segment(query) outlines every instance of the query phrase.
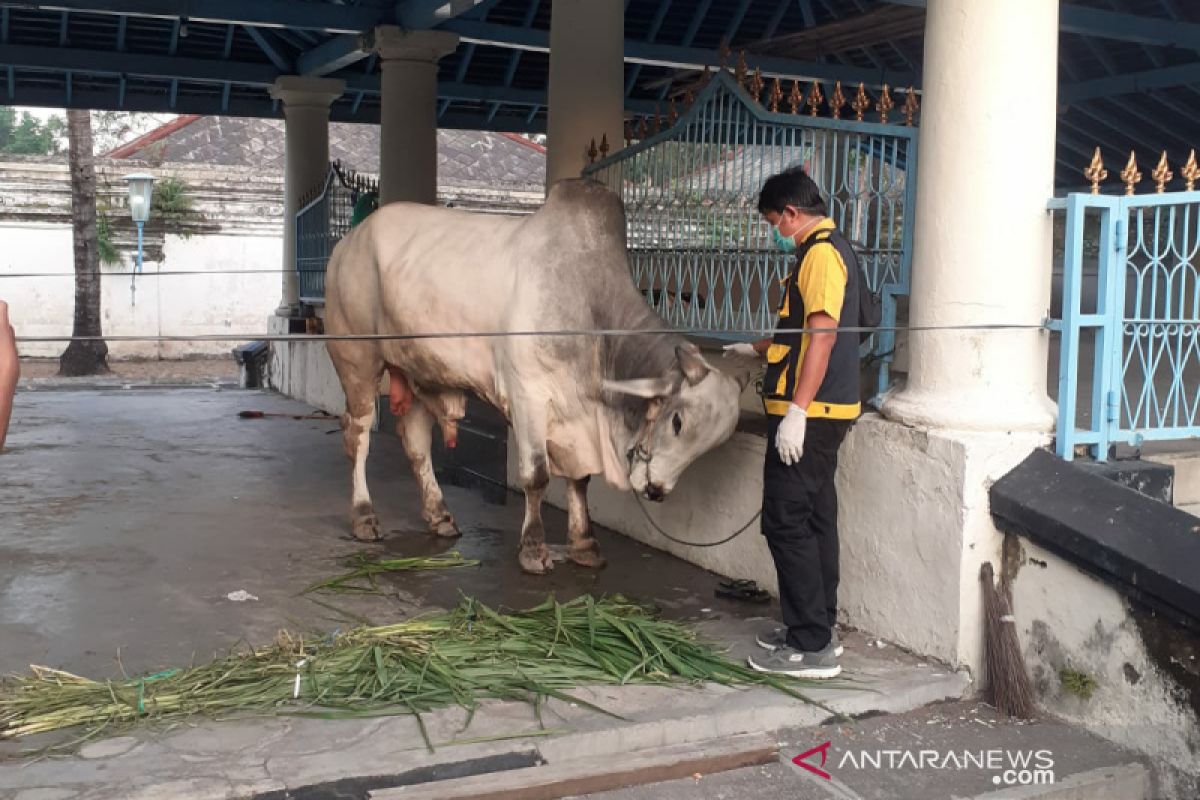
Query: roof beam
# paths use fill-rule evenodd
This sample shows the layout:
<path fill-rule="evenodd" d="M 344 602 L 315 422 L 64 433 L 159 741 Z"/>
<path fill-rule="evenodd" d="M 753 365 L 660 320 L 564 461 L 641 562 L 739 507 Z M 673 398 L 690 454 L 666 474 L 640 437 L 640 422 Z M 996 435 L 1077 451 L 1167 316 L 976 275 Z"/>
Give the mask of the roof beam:
<path fill-rule="evenodd" d="M 252 26 L 247 26 L 243 28 L 278 70 L 285 73 L 292 71 L 292 64 L 267 37 L 266 33 Z"/>
<path fill-rule="evenodd" d="M 472 11 L 486 0 L 402 0 L 396 5 L 395 16 L 397 24 L 406 29 L 423 29 L 433 27 L 455 17 Z"/>
<path fill-rule="evenodd" d="M 1060 7 L 1059 22 L 1060 31 L 1075 34 L 1150 45 L 1171 46 L 1200 51 L 1200 24 L 1185 22 L 1159 17 L 1130 14 L 1063 3 Z M 927 0 L 883 0 L 892 4 L 924 8 Z"/>
<path fill-rule="evenodd" d="M 303 75 L 320 76 L 336 72 L 361 60 L 369 54 L 363 34 L 342 34 L 334 37 L 320 45 L 306 51 L 297 58 L 296 64 L 297 72 Z"/>
<path fill-rule="evenodd" d="M 1152 89 L 1183 85 L 1200 82 L 1200 61 L 1195 63 L 1138 72 L 1079 82 L 1063 87 L 1060 93 L 1061 102 L 1076 103 L 1087 100 L 1142 92 Z"/>
<path fill-rule="evenodd" d="M 916 77 L 912 72 L 834 65 L 747 53 L 746 61 L 750 71 L 760 67 L 764 76 L 827 80 L 841 80 L 847 83 L 862 82 L 871 87 L 877 87 L 885 83 L 892 85 L 916 85 Z M 475 22 L 461 19 L 448 22 L 442 28 L 459 34 L 464 41 L 492 46 L 543 52 L 549 52 L 549 34 L 544 30 Z M 624 45 L 625 61 L 663 67 L 699 70 L 720 67 L 720 54 L 708 49 L 674 46 L 627 40 Z"/>
<path fill-rule="evenodd" d="M 292 0 L 169 0 L 50 0 L 46 2 L 31 0 L 0 0 L 0 4 L 28 9 L 81 12 L 110 15 L 124 15 L 172 19 L 186 16 L 191 22 L 230 23 L 250 26 L 295 28 L 335 33 L 357 33 L 391 20 L 389 10 L 370 6 L 296 2 Z"/>

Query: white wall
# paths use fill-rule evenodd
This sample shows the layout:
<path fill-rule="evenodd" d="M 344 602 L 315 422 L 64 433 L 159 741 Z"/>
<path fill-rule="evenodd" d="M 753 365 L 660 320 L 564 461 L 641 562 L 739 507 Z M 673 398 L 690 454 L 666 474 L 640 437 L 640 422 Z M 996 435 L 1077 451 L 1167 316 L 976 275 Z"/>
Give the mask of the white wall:
<path fill-rule="evenodd" d="M 278 233 L 200 233 L 187 237 L 167 234 L 163 243 L 163 260 L 144 263 L 144 275 L 134 278 L 109 273 L 132 271 L 133 259 L 123 252 L 125 264 L 101 268 L 103 329 L 106 335 L 150 335 L 263 334 L 265 317 L 277 306 L 280 280 L 279 274 L 216 274 L 225 271 L 279 269 L 282 241 Z M 0 278 L 0 296 L 7 301 L 17 336 L 69 336 L 73 330 L 74 282 L 72 277 Z M 29 222 L 0 222 L 0 275 L 19 273 L 71 273 L 73 269 L 72 235 L 70 225 Z M 238 342 L 191 342 L 109 342 L 110 358 L 170 358 L 228 353 Z M 21 356 L 57 357 L 66 343 L 30 343 L 19 346 Z M 212 275 L 154 277 L 160 271 L 206 271 Z M 131 301 L 130 282 L 135 280 L 136 292 Z"/>
<path fill-rule="evenodd" d="M 1125 599 L 1113 589 L 1038 546 L 1022 539 L 1023 562 L 1013 582 L 1013 610 L 1022 642 L 1025 662 L 1032 675 L 1040 706 L 1063 719 L 1156 760 L 1158 780 L 1163 781 L 1154 797 L 1190 799 L 1200 795 L 1200 722 L 1186 706 L 1183 693 L 1149 653 L 1143 635 Z M 1095 693 L 1087 700 L 1064 689 L 1060 675 L 1067 668 L 1081 672 L 1096 680 Z M 1182 667 L 1195 671 L 1194 663 Z"/>

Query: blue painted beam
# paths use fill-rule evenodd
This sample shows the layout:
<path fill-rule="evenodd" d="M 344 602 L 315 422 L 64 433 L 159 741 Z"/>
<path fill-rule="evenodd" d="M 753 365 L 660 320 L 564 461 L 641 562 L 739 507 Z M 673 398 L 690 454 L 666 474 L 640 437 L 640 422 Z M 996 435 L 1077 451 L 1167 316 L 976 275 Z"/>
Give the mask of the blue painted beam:
<path fill-rule="evenodd" d="M 169 42 L 168 49 L 168 55 L 175 55 L 177 51 L 180 33 L 181 24 L 181 20 L 177 18 L 174 22 L 172 27 L 172 31 Z"/>
<path fill-rule="evenodd" d="M 1060 31 L 1087 36 L 1152 45 L 1171 46 L 1200 51 L 1200 24 L 1165 18 L 1131 14 L 1063 3 L 1060 7 L 1059 22 Z M 883 0 L 891 4 L 924 8 L 927 0 Z"/>
<path fill-rule="evenodd" d="M 118 18 L 118 25 L 116 45 L 116 50 L 119 52 L 124 52 L 126 48 L 127 18 L 128 17 L 122 16 Z"/>
<path fill-rule="evenodd" d="M 221 109 L 222 113 L 227 113 L 229 108 L 231 91 L 231 84 L 227 82 L 222 86 Z"/>
<path fill-rule="evenodd" d="M 379 24 L 392 22 L 394 17 L 389 9 L 366 5 L 347 5 L 289 0 L 144 0 L 55 0 L 43 2 L 21 0 L 21 7 L 48 10 L 64 10 L 99 14 L 139 16 L 167 19 L 187 17 L 190 21 L 265 27 L 296 28 L 334 33 L 358 33 Z"/>
<path fill-rule="evenodd" d="M 261 86 L 270 86 L 280 72 L 270 65 L 233 62 L 222 60 L 142 54 L 131 55 L 107 51 L 98 51 L 67 48 L 63 49 L 21 45 L 0 45 L 0 64 L 9 64 L 20 67 L 56 72 L 70 70 L 105 75 L 119 75 L 124 74 L 163 78 L 176 78 L 204 82 L 228 82 Z"/>
<path fill-rule="evenodd" d="M 228 59 L 230 58 L 235 31 L 235 26 L 231 24 L 227 26 L 224 42 L 223 51 L 223 58 Z"/>
<path fill-rule="evenodd" d="M 124 108 L 127 88 L 127 81 L 125 76 L 121 75 L 119 78 L 118 99 L 118 108 Z"/>
<path fill-rule="evenodd" d="M 465 47 L 460 59 L 456 75 L 457 82 L 463 82 L 465 78 L 477 46 L 475 43 L 468 43 Z"/>
<path fill-rule="evenodd" d="M 916 74 L 906 70 L 888 70 L 824 64 L 817 62 L 747 54 L 746 61 L 750 69 L 760 68 L 765 76 L 828 80 L 842 80 L 844 84 L 863 82 L 872 89 L 886 83 L 894 86 L 918 85 Z M 515 48 L 541 52 L 549 52 L 549 31 L 477 22 L 459 19 L 445 24 L 442 28 L 458 33 L 464 40 L 486 45 Z M 708 49 L 654 44 L 632 40 L 625 40 L 625 61 L 665 67 L 699 69 L 718 66 L 721 60 L 716 52 Z"/>
<path fill-rule="evenodd" d="M 170 89 L 169 103 L 172 110 L 176 108 L 178 96 L 179 80 L 174 78 L 171 82 Z"/>
<path fill-rule="evenodd" d="M 15 99 L 16 88 L 15 77 L 15 70 L 13 66 L 8 66 L 6 71 L 7 73 L 7 89 L 8 99 L 11 101 Z"/>
<path fill-rule="evenodd" d="M 68 70 L 65 74 L 65 93 L 66 101 L 65 105 L 69 107 L 73 104 L 73 88 L 72 73 Z"/>
<path fill-rule="evenodd" d="M 65 47 L 68 43 L 68 34 L 69 12 L 64 10 L 61 14 L 60 30 L 59 35 L 59 47 Z"/>
<path fill-rule="evenodd" d="M 474 10 L 483 0 L 400 0 L 395 9 L 395 21 L 402 27 L 408 29 L 427 29 L 438 25 L 450 19 Z"/>
<path fill-rule="evenodd" d="M 792 4 L 793 0 L 781 0 L 772 16 L 769 20 L 767 26 L 764 30 L 761 38 L 765 39 L 769 39 L 774 36 L 786 13 L 788 7 Z M 809 16 L 812 12 L 810 2 L 807 4 Z"/>
<path fill-rule="evenodd" d="M 1111 97 L 1126 94 L 1144 92 L 1151 89 L 1183 85 L 1200 82 L 1200 62 L 1120 75 L 1075 83 L 1065 87 L 1060 92 L 1060 102 L 1075 103 L 1090 99 Z"/>
<path fill-rule="evenodd" d="M 9 9 L 6 5 L 5 7 L 0 8 L 0 43 L 7 43 L 8 39 L 9 25 Z"/>
<path fill-rule="evenodd" d="M 244 29 L 273 64 L 282 72 L 289 73 L 293 72 L 291 63 L 267 37 L 265 33 L 252 26 L 244 26 Z"/>
<path fill-rule="evenodd" d="M 366 92 L 358 92 L 353 101 L 351 111 L 352 115 L 357 116 Z"/>
<path fill-rule="evenodd" d="M 647 32 L 646 41 L 653 43 L 656 39 L 662 24 L 672 4 L 672 0 L 661 0 Z M 630 94 L 640 74 L 643 65 L 635 64 L 631 69 L 624 88 L 624 93 L 626 97 Z"/>
<path fill-rule="evenodd" d="M 367 57 L 369 53 L 362 35 L 344 34 L 333 37 L 321 44 L 302 53 L 296 60 L 296 69 L 298 74 L 316 76 L 325 75 L 336 72 Z"/>

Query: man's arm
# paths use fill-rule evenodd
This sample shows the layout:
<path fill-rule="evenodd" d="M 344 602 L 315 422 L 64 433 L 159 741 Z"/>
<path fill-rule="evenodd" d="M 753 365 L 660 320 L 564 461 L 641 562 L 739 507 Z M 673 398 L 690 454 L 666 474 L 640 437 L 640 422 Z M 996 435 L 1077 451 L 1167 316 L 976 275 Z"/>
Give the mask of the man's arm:
<path fill-rule="evenodd" d="M 3 449 L 11 414 L 15 389 L 19 375 L 19 364 L 13 328 L 9 322 L 7 305 L 0 300 L 0 450 Z"/>
<path fill-rule="evenodd" d="M 803 359 L 792 402 L 801 408 L 807 410 L 824 380 L 832 350 L 836 341 L 838 321 L 826 312 L 816 312 L 808 316 L 806 326 L 813 329 L 828 330 L 829 332 L 811 333 L 810 342 Z"/>

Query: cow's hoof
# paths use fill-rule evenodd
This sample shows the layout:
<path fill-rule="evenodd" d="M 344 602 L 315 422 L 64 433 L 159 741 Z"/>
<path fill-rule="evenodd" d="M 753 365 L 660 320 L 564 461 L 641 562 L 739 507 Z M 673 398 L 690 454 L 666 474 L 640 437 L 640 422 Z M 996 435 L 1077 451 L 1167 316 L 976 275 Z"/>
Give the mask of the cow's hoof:
<path fill-rule="evenodd" d="M 522 547 L 519 553 L 519 562 L 523 571 L 532 574 L 544 574 L 554 568 L 549 550 L 544 543 L 536 546 L 530 546 Z"/>
<path fill-rule="evenodd" d="M 461 533 L 452 517 L 448 516 L 431 525 L 431 532 L 440 537 L 451 538 L 459 537 Z"/>
<path fill-rule="evenodd" d="M 580 548 L 571 548 L 567 554 L 568 559 L 577 564 L 588 568 L 599 569 L 606 566 L 606 559 L 601 555 L 597 544 L 594 541 Z"/>
<path fill-rule="evenodd" d="M 355 510 L 352 519 L 352 534 L 358 541 L 379 541 L 382 537 L 380 523 L 376 514 L 369 508 L 365 510 Z"/>

